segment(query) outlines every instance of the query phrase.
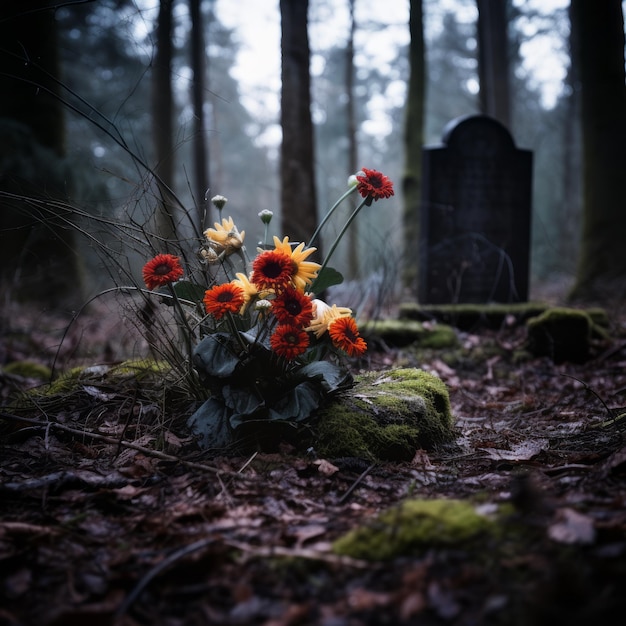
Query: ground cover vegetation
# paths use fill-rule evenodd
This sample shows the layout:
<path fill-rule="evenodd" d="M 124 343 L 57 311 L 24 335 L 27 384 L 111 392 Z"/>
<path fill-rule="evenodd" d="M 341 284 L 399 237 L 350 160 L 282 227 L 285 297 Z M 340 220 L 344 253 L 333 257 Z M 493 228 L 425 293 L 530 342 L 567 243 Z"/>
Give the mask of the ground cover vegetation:
<path fill-rule="evenodd" d="M 375 461 L 361 456 L 327 457 L 283 443 L 274 451 L 239 456 L 207 454 L 190 438 L 186 422 L 195 404 L 151 362 L 122 362 L 124 344 L 144 341 L 131 327 L 124 334 L 97 310 L 72 326 L 59 353 L 57 347 L 66 325 L 63 320 L 13 308 L 3 319 L 3 357 L 17 365 L 2 370 L 0 559 L 2 563 L 2 621 L 8 624 L 63 624 L 89 621 L 124 624 L 488 624 L 619 623 L 625 607 L 621 589 L 626 551 L 624 413 L 626 381 L 626 320 L 622 311 L 609 311 L 607 334 L 595 339 L 584 362 L 556 362 L 548 355 L 535 356 L 528 349 L 528 325 L 512 316 L 497 328 L 453 329 L 457 341 L 444 347 L 421 346 L 419 340 L 398 347 L 368 334 L 368 354 L 350 364 L 355 377 L 366 371 L 385 378 L 399 369 L 415 367 L 439 377 L 449 391 L 455 436 L 445 444 L 416 446 L 411 459 Z M 55 358 L 65 372 L 47 392 L 42 382 Z M 30 402 L 15 401 L 30 389 Z"/>

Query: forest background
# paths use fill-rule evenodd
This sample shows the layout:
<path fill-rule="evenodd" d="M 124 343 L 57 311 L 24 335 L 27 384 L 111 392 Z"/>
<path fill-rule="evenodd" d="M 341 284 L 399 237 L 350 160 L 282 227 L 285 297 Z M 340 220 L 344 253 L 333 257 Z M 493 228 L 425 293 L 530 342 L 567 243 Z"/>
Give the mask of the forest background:
<path fill-rule="evenodd" d="M 423 106 L 422 127 L 415 133 L 422 145 L 438 144 L 446 124 L 459 116 L 482 112 L 503 116 L 489 109 L 480 40 L 480 16 L 500 6 L 505 21 L 483 22 L 483 38 L 495 40 L 504 23 L 508 109 L 504 119 L 518 147 L 534 151 L 534 169 L 531 285 L 558 284 L 561 294 L 572 285 L 580 263 L 585 200 L 580 68 L 573 55 L 568 2 L 476 2 L 472 0 L 406 2 L 394 0 L 383 13 L 377 13 L 378 2 L 346 1 L 280 2 L 277 21 L 289 5 L 303 7 L 309 41 L 310 116 L 313 123 L 313 189 L 299 188 L 286 201 L 285 176 L 281 169 L 281 124 L 278 100 L 290 87 L 276 77 L 263 87 L 246 90 L 238 63 L 244 42 L 223 0 L 142 2 L 125 0 L 100 0 L 91 2 L 21 2 L 18 14 L 7 9 L 0 28 L 14 30 L 16 15 L 35 33 L 51 33 L 50 14 L 54 22 L 54 53 L 34 62 L 10 51 L 2 55 L 2 82 L 16 86 L 12 63 L 39 65 L 43 78 L 25 81 L 31 92 L 55 96 L 47 120 L 25 106 L 18 116 L 7 97 L 1 107 L 4 173 L 23 167 L 19 175 L 48 192 L 60 186 L 63 201 L 85 213 L 89 237 L 69 242 L 60 237 L 65 248 L 77 246 L 87 270 L 82 299 L 109 286 L 117 278 L 93 249 L 95 239 L 126 254 L 137 275 L 146 258 L 136 258 L 123 241 L 110 240 L 109 223 L 149 224 L 165 197 L 161 177 L 189 214 L 213 223 L 209 198 L 216 193 L 229 197 L 228 213 L 247 233 L 249 246 L 260 239 L 262 226 L 255 216 L 264 209 L 275 211 L 274 233 L 294 237 L 285 227 L 291 214 L 300 215 L 313 200 L 318 219 L 346 187 L 347 177 L 362 166 L 379 169 L 396 182 L 396 196 L 383 210 L 364 211 L 334 263 L 346 277 L 386 291 L 385 298 L 414 297 L 414 286 L 401 275 L 410 253 L 409 222 L 417 216 L 416 196 L 405 197 L 407 174 L 415 164 L 406 148 L 411 47 L 416 31 L 409 28 L 409 17 L 419 15 L 423 68 L 419 97 Z M 13 291 L 30 291 L 26 250 L 45 251 L 32 244 L 19 244 L 20 263 L 7 263 L 15 233 L 29 229 L 10 223 L 2 212 L 3 284 Z M 162 16 L 170 15 L 167 36 L 172 56 L 163 75 Z M 256 36 L 280 53 L 279 32 L 260 28 Z M 33 222 L 45 223 L 44 233 L 56 229 L 39 203 Z M 342 212 L 330 225 L 323 242 L 331 242 L 346 217 Z M 611 140 L 624 158 L 622 125 Z M 194 238 L 181 219 L 173 236 Z M 48 141 L 37 127 L 58 127 L 57 135 Z M 36 290 L 53 307 L 51 290 Z M 171 87 L 172 109 L 164 108 Z M 623 72 L 623 14 L 620 9 L 621 24 Z M 70 279 L 71 290 L 76 294 L 76 279 Z M 64 277 L 73 276 L 67 265 Z"/>

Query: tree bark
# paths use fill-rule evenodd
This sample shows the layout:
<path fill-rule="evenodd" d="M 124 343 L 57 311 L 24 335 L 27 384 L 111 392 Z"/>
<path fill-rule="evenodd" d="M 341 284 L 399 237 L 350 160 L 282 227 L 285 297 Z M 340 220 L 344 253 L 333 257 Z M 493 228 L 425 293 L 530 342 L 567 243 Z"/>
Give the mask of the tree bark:
<path fill-rule="evenodd" d="M 479 15 L 478 20 L 478 37 L 480 98 L 481 112 L 500 121 L 506 127 L 510 130 L 510 101 L 509 58 L 506 9 L 508 3 L 504 0 L 476 0 Z"/>
<path fill-rule="evenodd" d="M 282 137 L 280 170 L 281 178 L 282 232 L 295 242 L 308 241 L 318 224 L 315 180 L 313 128 L 311 115 L 310 72 L 309 68 L 310 56 L 308 33 L 308 0 L 280 0 L 281 20 L 282 85 L 281 98 L 281 115 Z"/>
<path fill-rule="evenodd" d="M 192 90 L 192 97 L 194 116 L 193 147 L 195 180 L 194 191 L 197 213 L 197 224 L 200 232 L 204 231 L 209 220 L 210 207 L 206 197 L 210 185 L 208 144 L 206 140 L 205 105 L 205 61 L 206 55 L 204 41 L 204 31 L 201 8 L 201 0 L 189 0 L 191 20 L 191 64 L 193 73 Z"/>
<path fill-rule="evenodd" d="M 153 132 L 156 164 L 154 168 L 159 196 L 159 200 L 155 213 L 155 228 L 161 252 L 168 251 L 171 246 L 167 244 L 176 240 L 176 218 L 177 206 L 173 196 L 174 178 L 173 113 L 173 97 L 171 79 L 171 70 L 173 50 L 172 37 L 173 22 L 172 17 L 172 8 L 173 0 L 160 0 L 159 11 L 156 27 L 156 49 L 153 70 L 152 109 Z"/>
<path fill-rule="evenodd" d="M 404 245 L 402 275 L 403 286 L 412 294 L 417 294 L 417 284 L 419 257 L 418 243 L 419 239 L 419 211 L 422 171 L 422 148 L 424 141 L 424 108 L 426 87 L 425 72 L 425 48 L 423 30 L 423 11 L 422 0 L 411 0 L 409 21 L 410 39 L 409 51 L 410 73 L 408 87 L 404 136 L 405 158 L 405 169 L 403 179 L 404 208 L 403 213 L 404 235 Z"/>
<path fill-rule="evenodd" d="M 0 139 L 0 193 L 3 197 L 0 213 L 0 230 L 2 237 L 0 248 L 0 271 L 13 296 L 21 300 L 41 303 L 56 309 L 72 309 L 83 303 L 83 266 L 76 248 L 76 234 L 71 207 L 66 203 L 72 184 L 72 173 L 65 159 L 65 129 L 63 105 L 59 97 L 60 68 L 56 25 L 53 4 L 50 0 L 4 0 L 0 22 Z"/>
<path fill-rule="evenodd" d="M 345 86 L 346 92 L 346 119 L 348 146 L 348 171 L 350 175 L 356 173 L 359 167 L 358 160 L 357 128 L 354 92 L 354 38 L 356 27 L 354 12 L 355 0 L 349 0 L 350 26 L 349 35 L 346 50 Z M 359 253 L 358 249 L 359 239 L 358 218 L 351 225 L 347 233 L 348 257 L 348 277 L 357 278 L 359 273 Z M 354 194 L 348 197 L 351 213 L 356 207 L 357 198 Z"/>
<path fill-rule="evenodd" d="M 623 297 L 626 280 L 626 256 L 623 251 L 626 238 L 626 186 L 623 181 L 626 170 L 626 95 L 624 61 L 624 23 L 621 0 L 605 0 L 600 3 L 591 3 L 584 0 L 572 0 L 570 10 L 573 62 L 577 65 L 580 79 L 583 157 L 583 219 L 581 247 L 576 284 L 572 294 L 572 298 L 600 301 Z"/>

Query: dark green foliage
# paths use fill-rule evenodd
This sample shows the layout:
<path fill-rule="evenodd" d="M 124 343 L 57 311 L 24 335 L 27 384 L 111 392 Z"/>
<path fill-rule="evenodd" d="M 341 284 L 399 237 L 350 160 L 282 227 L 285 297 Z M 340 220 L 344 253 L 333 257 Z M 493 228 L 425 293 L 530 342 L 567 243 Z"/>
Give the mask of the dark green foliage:
<path fill-rule="evenodd" d="M 263 446 L 269 432 L 275 433 L 277 424 L 295 432 L 298 426 L 308 423 L 313 417 L 315 412 L 331 395 L 352 385 L 352 378 L 346 370 L 328 361 L 314 361 L 306 365 L 292 369 L 287 367 L 270 349 L 250 333 L 240 333 L 240 339 L 247 345 L 246 354 L 242 354 L 242 347 L 231 334 L 218 332 L 207 336 L 199 343 L 194 352 L 195 366 L 212 396 L 189 418 L 189 426 L 203 448 L 224 449 L 234 446 Z M 280 439 L 274 438 L 273 447 Z"/>

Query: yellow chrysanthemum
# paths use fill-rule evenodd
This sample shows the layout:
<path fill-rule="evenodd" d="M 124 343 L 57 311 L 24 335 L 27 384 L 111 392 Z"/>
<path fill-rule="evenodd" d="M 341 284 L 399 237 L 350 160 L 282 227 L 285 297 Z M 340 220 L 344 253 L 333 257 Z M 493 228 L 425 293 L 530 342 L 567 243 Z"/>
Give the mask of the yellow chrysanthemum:
<path fill-rule="evenodd" d="M 312 283 L 317 273 L 321 266 L 317 263 L 305 260 L 318 249 L 314 247 L 304 249 L 305 244 L 301 243 L 293 250 L 286 235 L 282 241 L 276 236 L 273 236 L 275 250 L 289 255 L 296 269 L 291 279 L 295 287 L 303 291 L 307 285 Z"/>
<path fill-rule="evenodd" d="M 309 326 L 306 330 L 312 332 L 319 338 L 327 331 L 330 324 L 334 321 L 342 317 L 350 317 L 353 311 L 347 307 L 338 307 L 335 303 L 331 306 L 319 299 L 312 300 L 314 312 L 314 318 Z"/>
<path fill-rule="evenodd" d="M 204 231 L 204 235 L 212 245 L 220 250 L 224 250 L 227 255 L 234 252 L 242 247 L 245 236 L 245 231 L 239 232 L 233 221 L 232 217 L 222 219 L 222 223 L 216 222 L 214 224 L 215 228 L 210 228 Z"/>

